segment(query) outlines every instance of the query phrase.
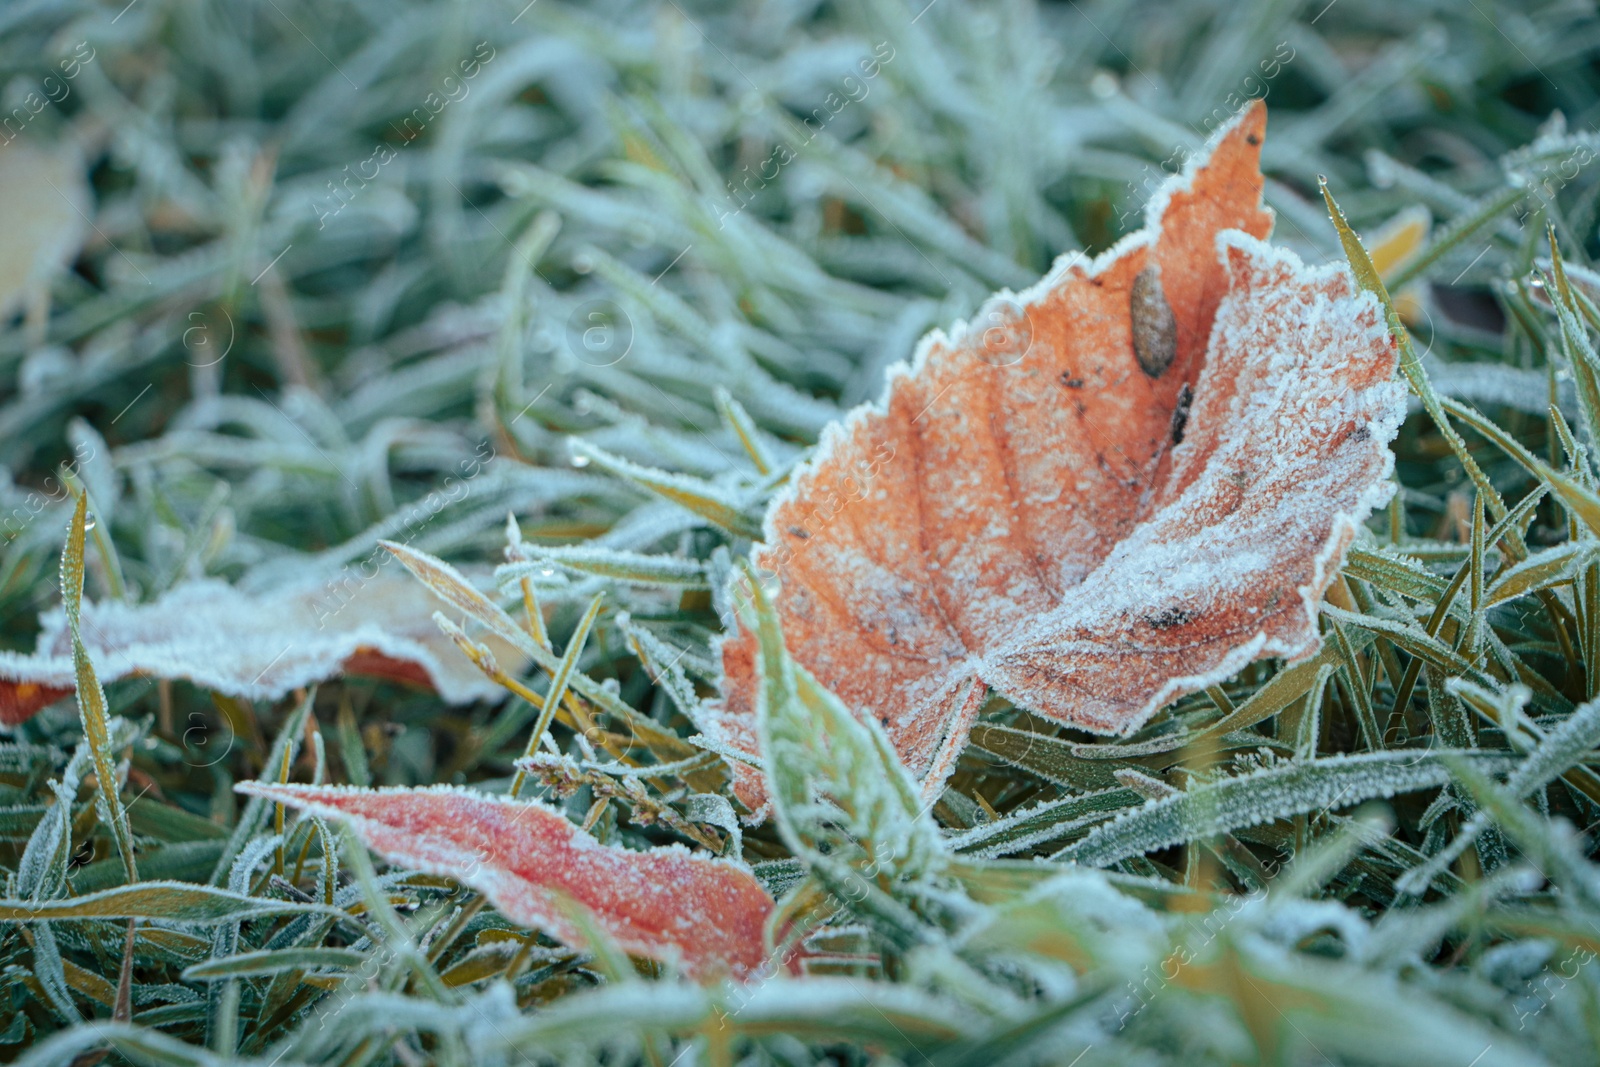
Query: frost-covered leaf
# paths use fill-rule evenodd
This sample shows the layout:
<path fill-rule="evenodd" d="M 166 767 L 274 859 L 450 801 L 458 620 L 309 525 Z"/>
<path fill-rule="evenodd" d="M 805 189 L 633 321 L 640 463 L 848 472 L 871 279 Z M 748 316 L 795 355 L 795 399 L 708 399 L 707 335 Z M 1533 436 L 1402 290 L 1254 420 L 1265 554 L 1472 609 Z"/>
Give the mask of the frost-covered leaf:
<path fill-rule="evenodd" d="M 1067 258 L 1029 292 L 995 296 L 972 322 L 923 340 L 913 363 L 892 370 L 887 397 L 828 429 L 814 457 L 769 510 L 755 566 L 781 579 L 778 612 L 796 660 L 855 712 L 881 720 L 909 770 L 937 785 L 948 775 L 987 686 L 1050 719 L 1110 735 L 1135 729 L 1172 698 L 1223 680 L 1262 655 L 1301 659 L 1319 649 L 1316 608 L 1360 522 L 1392 493 L 1390 441 L 1404 415 L 1403 390 L 1393 379 L 1396 357 L 1380 304 L 1339 267 L 1312 269 L 1262 240 L 1270 230 L 1258 164 L 1266 111 L 1258 103 L 1225 129 L 1207 158 L 1168 184 L 1154 200 L 1148 226 L 1087 267 Z M 739 748 L 755 705 L 754 635 L 737 631 L 723 643 L 722 741 Z"/>
<path fill-rule="evenodd" d="M 661 959 L 680 958 L 686 974 L 700 980 L 754 977 L 764 961 L 763 925 L 773 903 L 744 865 L 692 854 L 680 845 L 637 851 L 602 844 L 544 803 L 492 797 L 451 788 L 365 790 L 251 782 L 237 789 L 348 824 L 362 841 L 391 862 L 451 877 L 484 893 L 507 917 L 539 928 L 565 942 L 582 946 L 585 940 L 566 907 L 573 900 L 589 911 L 600 928 L 629 952 Z"/>
<path fill-rule="evenodd" d="M 182 584 L 148 606 L 110 601 L 83 604 L 81 630 L 84 647 L 103 681 L 139 675 L 186 680 L 206 689 L 244 699 L 276 699 L 297 688 L 345 673 L 368 675 L 430 686 L 452 704 L 502 697 L 503 693 L 463 658 L 431 619 L 436 603 L 426 589 L 403 575 L 381 573 L 363 583 L 302 584 L 275 592 L 253 595 L 209 578 Z M 16 724 L 71 691 L 74 677 L 71 629 L 63 612 L 45 614 L 34 654 L 0 653 L 0 723 Z M 505 670 L 518 670 L 527 657 L 493 634 L 482 636 Z"/>

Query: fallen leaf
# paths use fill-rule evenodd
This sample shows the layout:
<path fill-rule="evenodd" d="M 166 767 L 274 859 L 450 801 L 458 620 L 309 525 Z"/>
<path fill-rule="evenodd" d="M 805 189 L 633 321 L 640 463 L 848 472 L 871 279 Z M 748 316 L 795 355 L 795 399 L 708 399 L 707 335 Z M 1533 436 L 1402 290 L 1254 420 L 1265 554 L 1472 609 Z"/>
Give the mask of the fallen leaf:
<path fill-rule="evenodd" d="M 1398 212 L 1382 225 L 1377 232 L 1364 240 L 1374 267 L 1386 281 L 1415 259 L 1425 245 L 1431 229 L 1431 215 L 1426 207 L 1413 205 Z M 1424 316 L 1424 284 L 1419 282 L 1409 285 L 1393 297 L 1393 302 L 1402 319 L 1409 324 L 1418 324 Z"/>
<path fill-rule="evenodd" d="M 42 335 L 49 304 L 49 290 L 54 277 L 77 257 L 89 228 L 92 195 L 87 184 L 81 150 L 71 141 L 48 145 L 16 141 L 0 143 L 0 186 L 7 194 L 0 198 L 0 232 L 6 236 L 0 247 L 0 321 L 25 308 L 29 326 L 36 339 Z"/>
<path fill-rule="evenodd" d="M 303 585 L 254 596 L 215 579 L 184 583 L 148 606 L 109 601 L 83 604 L 82 633 L 85 646 L 103 682 L 134 676 L 182 679 L 208 690 L 245 699 L 277 699 L 295 689 L 347 673 L 430 686 L 450 703 L 503 699 L 506 694 L 465 659 L 432 619 L 437 603 L 427 589 L 403 575 L 381 573 L 363 583 Z M 0 652 L 0 724 L 15 725 L 73 691 L 72 637 L 60 610 L 45 614 L 34 654 Z M 486 633 L 480 637 L 504 669 L 520 672 L 527 658 L 502 639 Z"/>
<path fill-rule="evenodd" d="M 362 841 L 392 863 L 453 878 L 480 891 L 508 918 L 540 929 L 565 943 L 587 948 L 581 926 L 572 919 L 565 901 L 574 901 L 592 914 L 597 925 L 628 953 L 658 959 L 678 959 L 685 973 L 696 981 L 759 976 L 765 956 L 763 925 L 774 904 L 749 870 L 735 862 L 695 855 L 679 844 L 639 851 L 604 844 L 569 822 L 560 811 L 542 803 L 479 794 L 452 787 L 365 789 L 247 782 L 236 790 L 347 823 Z"/>
<path fill-rule="evenodd" d="M 964 743 L 987 686 L 1048 719 L 1106 735 L 1132 732 L 1173 698 L 1223 680 L 1260 656 L 1305 657 L 1318 650 L 1317 607 L 1360 523 L 1391 494 L 1391 440 L 1405 412 L 1394 348 L 1378 304 L 1339 266 L 1309 269 L 1292 254 L 1264 243 L 1273 217 L 1260 203 L 1265 108 L 1258 103 L 1220 133 L 1210 152 L 1156 194 L 1145 227 L 1087 266 L 1068 256 L 1027 293 L 993 297 L 973 321 L 923 339 L 911 365 L 894 367 L 884 401 L 857 409 L 826 431 L 815 453 L 769 510 L 754 564 L 780 583 L 775 602 L 795 659 L 858 714 L 877 717 L 928 797 L 938 793 Z M 709 743 L 755 756 L 755 637 L 740 624 L 722 642 L 722 702 L 701 725 Z M 734 788 L 758 817 L 767 797 L 757 769 L 739 766 Z"/>

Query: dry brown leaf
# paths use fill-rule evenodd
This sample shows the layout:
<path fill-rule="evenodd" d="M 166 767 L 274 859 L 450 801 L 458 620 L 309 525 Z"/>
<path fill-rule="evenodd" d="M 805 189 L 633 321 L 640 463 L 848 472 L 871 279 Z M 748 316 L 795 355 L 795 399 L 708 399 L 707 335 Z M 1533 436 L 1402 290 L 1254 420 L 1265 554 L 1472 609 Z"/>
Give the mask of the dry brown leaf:
<path fill-rule="evenodd" d="M 1359 524 L 1391 495 L 1391 441 L 1405 412 L 1394 349 L 1378 304 L 1339 265 L 1313 269 L 1265 242 L 1273 217 L 1261 204 L 1260 148 L 1267 115 L 1259 102 L 1218 135 L 1211 151 L 1154 198 L 1146 227 L 1086 267 L 1067 257 L 1027 293 L 993 297 L 974 321 L 924 339 L 911 365 L 894 368 L 884 402 L 859 408 L 826 432 L 813 457 L 770 508 L 755 565 L 781 582 L 775 603 L 794 657 L 859 714 L 876 716 L 930 796 L 944 783 L 988 687 L 1046 718 L 1106 735 L 1130 732 L 1175 697 L 1225 679 L 1259 656 L 1305 657 L 1318 649 L 1317 606 Z M 709 740 L 755 756 L 754 636 L 739 628 L 722 643 L 724 703 L 703 726 Z M 754 812 L 765 805 L 765 786 L 754 767 L 738 767 L 735 791 Z"/>
<path fill-rule="evenodd" d="M 298 688 L 342 674 L 359 674 L 430 686 L 451 703 L 502 699 L 506 692 L 477 671 L 431 618 L 438 605 L 430 591 L 406 575 L 380 573 L 357 588 L 305 585 L 255 596 L 213 579 L 184 583 L 148 606 L 106 602 L 83 604 L 82 635 L 90 656 L 103 682 L 136 675 L 187 680 L 202 688 L 245 699 L 276 699 Z M 15 725 L 73 690 L 70 634 L 60 610 L 45 614 L 35 654 L 0 653 L 0 724 Z M 481 635 L 503 669 L 516 673 L 526 665 L 526 658 L 501 638 Z"/>

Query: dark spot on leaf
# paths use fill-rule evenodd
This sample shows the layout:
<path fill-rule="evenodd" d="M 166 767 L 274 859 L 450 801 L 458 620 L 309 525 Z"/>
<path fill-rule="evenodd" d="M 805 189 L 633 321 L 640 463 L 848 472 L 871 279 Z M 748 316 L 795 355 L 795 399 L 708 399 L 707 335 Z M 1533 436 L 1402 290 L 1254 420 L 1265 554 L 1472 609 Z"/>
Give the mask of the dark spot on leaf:
<path fill-rule="evenodd" d="M 1253 146 L 1258 146 L 1261 142 L 1260 137 L 1253 133 L 1251 133 L 1246 136 L 1247 143 Z"/>
<path fill-rule="evenodd" d="M 1171 420 L 1171 440 L 1174 445 L 1181 444 L 1189 416 L 1194 394 L 1189 384 L 1185 383 L 1182 387 Z"/>
<path fill-rule="evenodd" d="M 1134 353 L 1141 369 L 1151 378 L 1160 378 L 1176 357 L 1176 321 L 1161 285 L 1159 268 L 1153 264 L 1142 269 L 1135 278 L 1130 291 L 1130 319 Z"/>
<path fill-rule="evenodd" d="M 1158 629 L 1166 629 L 1184 625 L 1194 618 L 1195 614 L 1187 609 L 1179 607 L 1167 607 L 1156 613 L 1142 617 L 1148 625 Z"/>
<path fill-rule="evenodd" d="M 795 537 L 803 539 L 808 539 L 811 535 L 808 531 L 800 527 L 790 526 L 787 531 Z"/>
<path fill-rule="evenodd" d="M 1073 389 L 1078 389 L 1083 387 L 1084 383 L 1082 378 L 1071 376 L 1071 371 L 1063 371 L 1059 377 L 1060 381 L 1068 388 Z"/>

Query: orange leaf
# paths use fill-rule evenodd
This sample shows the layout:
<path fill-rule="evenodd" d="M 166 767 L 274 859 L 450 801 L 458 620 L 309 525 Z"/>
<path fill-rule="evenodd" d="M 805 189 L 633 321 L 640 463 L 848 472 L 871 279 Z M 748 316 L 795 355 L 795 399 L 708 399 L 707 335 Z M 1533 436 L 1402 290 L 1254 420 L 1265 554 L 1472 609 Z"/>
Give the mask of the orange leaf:
<path fill-rule="evenodd" d="M 1131 732 L 1171 699 L 1226 678 L 1259 656 L 1305 657 L 1317 649 L 1316 609 L 1359 523 L 1391 494 L 1391 440 L 1405 414 L 1394 349 L 1378 304 L 1339 267 L 1308 269 L 1291 253 L 1266 245 L 1272 214 L 1261 206 L 1259 155 L 1267 115 L 1259 102 L 1220 133 L 1210 152 L 1156 195 L 1146 227 L 1086 267 L 1064 258 L 1032 290 L 991 298 L 974 321 L 924 339 L 911 365 L 893 368 L 886 397 L 827 429 L 813 457 L 770 508 L 754 563 L 782 580 L 776 603 L 794 658 L 857 713 L 882 720 L 903 761 L 934 796 L 954 765 L 987 685 L 1046 718 L 1107 735 Z M 722 643 L 724 703 L 702 725 L 710 740 L 754 755 L 754 636 L 738 628 Z M 734 788 L 752 811 L 766 803 L 760 772 L 741 767 Z"/>
<path fill-rule="evenodd" d="M 765 955 L 763 929 L 774 902 L 747 869 L 732 862 L 695 855 L 679 844 L 639 852 L 603 844 L 543 803 L 482 795 L 451 787 L 366 789 L 246 782 L 235 789 L 348 824 L 365 844 L 395 864 L 453 878 L 480 891 L 511 920 L 539 928 L 562 941 L 584 948 L 581 927 L 571 919 L 563 898 L 580 903 L 626 952 L 658 959 L 678 958 L 687 976 L 698 981 L 759 977 Z"/>

